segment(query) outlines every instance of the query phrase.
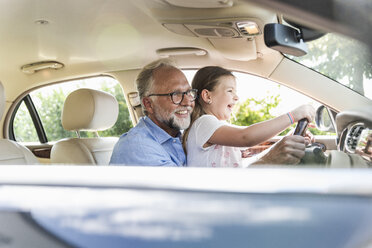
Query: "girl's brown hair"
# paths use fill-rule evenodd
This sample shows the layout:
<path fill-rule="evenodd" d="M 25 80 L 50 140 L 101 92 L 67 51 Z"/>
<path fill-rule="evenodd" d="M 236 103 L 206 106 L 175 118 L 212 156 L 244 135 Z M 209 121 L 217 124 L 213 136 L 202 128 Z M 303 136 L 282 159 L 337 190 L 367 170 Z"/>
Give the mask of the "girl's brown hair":
<path fill-rule="evenodd" d="M 200 95 L 204 89 L 209 91 L 213 91 L 217 86 L 219 82 L 219 78 L 223 76 L 234 76 L 231 71 L 218 66 L 208 66 L 198 70 L 194 77 L 192 82 L 191 87 L 198 90 L 198 96 L 195 102 L 195 106 L 191 115 L 191 122 L 189 127 L 184 131 L 183 136 L 183 146 L 185 153 L 187 153 L 186 149 L 186 145 L 190 129 L 196 119 L 205 114 L 203 107 L 203 100 Z"/>

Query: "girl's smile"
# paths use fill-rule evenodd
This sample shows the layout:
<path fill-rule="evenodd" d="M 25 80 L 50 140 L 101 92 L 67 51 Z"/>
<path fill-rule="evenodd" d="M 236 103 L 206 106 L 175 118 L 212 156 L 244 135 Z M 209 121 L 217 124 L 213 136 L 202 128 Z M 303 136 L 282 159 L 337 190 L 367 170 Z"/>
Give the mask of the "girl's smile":
<path fill-rule="evenodd" d="M 235 105 L 239 98 L 236 93 L 236 82 L 234 76 L 223 76 L 218 79 L 218 85 L 214 90 L 209 92 L 210 93 L 209 98 L 210 96 L 210 103 L 205 106 L 206 113 L 214 115 L 220 120 L 226 120 L 230 119 L 231 114 Z"/>

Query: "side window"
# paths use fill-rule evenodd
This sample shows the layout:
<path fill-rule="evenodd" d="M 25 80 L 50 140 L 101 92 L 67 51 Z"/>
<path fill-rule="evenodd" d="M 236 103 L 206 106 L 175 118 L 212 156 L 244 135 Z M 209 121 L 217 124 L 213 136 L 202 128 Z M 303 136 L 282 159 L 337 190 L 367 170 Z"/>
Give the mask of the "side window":
<path fill-rule="evenodd" d="M 319 107 L 320 103 L 298 92 L 287 87 L 266 79 L 248 74 L 236 72 L 234 72 L 237 83 L 237 90 L 239 98 L 239 104 L 236 105 L 235 117 L 232 118 L 231 122 L 238 125 L 249 125 L 267 120 L 288 112 L 301 105 L 306 104 L 312 105 L 315 109 Z M 316 135 L 325 135 L 328 134 L 320 131 L 316 128 L 314 122 L 308 126 L 311 132 Z M 290 131 L 290 127 L 287 129 L 278 135 L 285 135 Z"/>
<path fill-rule="evenodd" d="M 15 116 L 13 127 L 15 138 L 17 141 L 22 142 L 30 142 L 37 141 L 38 137 L 36 129 L 34 125 L 33 124 L 32 119 L 28 110 L 24 102 L 25 101 L 22 101 Z"/>
<path fill-rule="evenodd" d="M 247 126 L 270 119 L 287 112 L 303 104 L 311 104 L 316 110 L 321 104 L 314 100 L 298 92 L 287 87 L 263 78 L 245 73 L 233 72 L 237 83 L 237 93 L 239 97 L 239 102 L 235 107 L 234 116 L 230 119 L 231 123 L 241 126 Z M 311 123 L 309 129 L 315 135 L 337 135 L 334 133 L 322 132 L 316 128 L 314 123 Z M 197 72 L 194 70 L 183 70 L 190 83 L 192 82 L 193 75 Z M 279 135 L 284 135 L 291 129 L 287 129 Z"/>
<path fill-rule="evenodd" d="M 119 115 L 116 124 L 110 129 L 98 132 L 101 137 L 110 136 L 119 136 L 130 129 L 132 125 L 127 105 L 120 85 L 114 78 L 101 76 L 99 77 L 76 80 L 48 86 L 35 90 L 29 94 L 31 100 L 36 111 L 31 111 L 31 113 L 36 112 L 41 123 L 40 127 L 34 125 L 35 121 L 30 117 L 30 108 L 26 108 L 27 96 L 23 101 L 17 111 L 13 120 L 13 129 L 14 137 L 17 141 L 24 142 L 46 142 L 55 141 L 69 137 L 76 137 L 76 133 L 64 130 L 61 123 L 61 115 L 64 102 L 68 94 L 77 89 L 82 88 L 90 88 L 107 92 L 115 96 L 119 104 Z M 45 140 L 40 139 L 40 135 L 38 136 L 36 129 L 42 129 L 42 133 L 45 133 Z M 88 132 L 81 132 L 81 137 L 93 137 L 95 134 Z"/>

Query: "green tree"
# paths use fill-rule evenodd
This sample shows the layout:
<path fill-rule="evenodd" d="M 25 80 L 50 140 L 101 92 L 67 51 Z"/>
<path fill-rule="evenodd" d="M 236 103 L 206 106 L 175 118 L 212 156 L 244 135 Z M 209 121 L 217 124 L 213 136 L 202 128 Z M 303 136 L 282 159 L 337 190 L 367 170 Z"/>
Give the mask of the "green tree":
<path fill-rule="evenodd" d="M 251 98 L 247 99 L 245 102 L 241 103 L 236 106 L 236 112 L 235 117 L 231 118 L 230 123 L 240 126 L 247 126 L 264 121 L 274 118 L 274 117 L 270 112 L 277 107 L 280 102 L 280 95 L 275 96 L 267 96 L 266 98 L 259 100 Z M 330 133 L 325 132 L 321 131 L 316 128 L 309 127 L 310 132 L 315 135 L 329 135 Z M 289 132 L 294 128 L 296 124 L 294 124 L 279 134 L 280 136 L 285 135 Z"/>
<path fill-rule="evenodd" d="M 43 124 L 44 129 L 46 134 L 49 141 L 55 141 L 64 138 L 77 136 L 73 132 L 67 131 L 62 127 L 61 119 L 61 115 L 63 107 L 63 104 L 66 98 L 66 96 L 62 89 L 63 88 L 53 89 L 53 91 L 49 94 L 42 94 L 42 92 L 37 92 L 33 95 L 33 99 L 39 99 L 35 103 L 40 118 Z"/>
<path fill-rule="evenodd" d="M 264 121 L 274 118 L 274 116 L 269 112 L 273 109 L 277 107 L 280 101 L 279 95 L 274 96 L 267 96 L 263 99 L 259 99 L 249 98 L 243 103 L 237 105 L 236 109 L 237 109 L 235 117 L 231 119 L 231 123 L 236 125 L 243 126 L 247 126 Z M 285 135 L 292 129 L 288 128 L 278 135 Z"/>
<path fill-rule="evenodd" d="M 278 94 L 277 96 L 268 96 L 265 98 L 260 100 L 249 98 L 244 102 L 237 105 L 236 108 L 237 109 L 235 118 L 231 118 L 231 123 L 241 126 L 247 126 L 270 119 L 275 117 L 270 114 L 270 109 L 277 107 L 280 101 Z"/>
<path fill-rule="evenodd" d="M 321 38 L 312 42 L 308 43 L 309 49 L 308 55 L 301 57 L 294 58 L 295 60 L 308 65 L 318 71 L 340 82 L 346 81 L 342 79 L 347 79 L 346 85 L 358 92 L 364 95 L 363 81 L 364 77 L 369 79 L 372 78 L 372 64 L 370 58 L 368 57 L 369 53 L 368 47 L 362 45 L 358 41 L 338 36 L 340 35 L 328 34 Z"/>
<path fill-rule="evenodd" d="M 109 93 L 116 97 L 117 100 L 119 105 L 119 113 L 118 118 L 115 125 L 111 128 L 107 130 L 101 131 L 99 133 L 100 136 L 119 136 L 123 133 L 126 132 L 133 126 L 131 121 L 129 112 L 128 107 L 125 100 L 121 86 L 118 84 L 115 85 L 115 87 L 109 87 L 105 84 L 103 84 L 101 90 Z"/>
<path fill-rule="evenodd" d="M 17 113 L 14 120 L 13 127 L 14 134 L 17 141 L 22 142 L 28 142 L 37 141 L 38 139 L 37 133 L 32 121 L 31 117 L 25 104 L 23 101 L 17 111 Z"/>

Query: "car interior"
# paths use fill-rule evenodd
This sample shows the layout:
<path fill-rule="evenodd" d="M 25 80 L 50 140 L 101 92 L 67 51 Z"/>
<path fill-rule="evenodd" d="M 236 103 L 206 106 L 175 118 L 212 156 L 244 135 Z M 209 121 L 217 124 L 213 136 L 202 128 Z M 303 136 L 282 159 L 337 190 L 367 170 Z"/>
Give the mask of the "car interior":
<path fill-rule="evenodd" d="M 0 163 L 3 164 L 37 164 L 38 162 L 37 158 L 31 153 L 29 149 L 18 143 L 14 141 L 6 139 L 0 139 Z M 3 114 L 3 110 L 5 105 L 5 101 L 4 88 L 1 82 L 0 83 L 0 118 L 1 118 Z"/>
<path fill-rule="evenodd" d="M 369 169 L 372 165 L 372 35 L 371 0 L 151 0 L 0 0 L 0 247 L 156 247 L 278 247 L 324 247 L 361 248 L 372 247 L 372 173 Z M 293 167 L 268 166 L 263 169 L 255 167 L 250 169 L 168 168 L 133 166 L 107 166 L 113 147 L 120 135 L 136 125 L 143 114 L 135 84 L 136 76 L 145 65 L 160 58 L 168 58 L 174 61 L 191 83 L 196 70 L 205 66 L 216 65 L 231 70 L 236 79 L 240 101 L 230 123 L 242 126 L 272 118 L 303 104 L 311 104 L 316 110 L 316 117 L 313 123 L 300 122 L 276 137 L 243 151 L 242 155 L 249 157 L 270 147 L 284 135 L 301 134 L 307 129 L 313 133 L 316 141 L 307 147 L 301 163 Z"/>
<path fill-rule="evenodd" d="M 371 74 L 364 74 L 365 95 L 350 87 L 345 87 L 347 79 L 340 70 L 340 83 L 327 74 L 295 60 L 308 53 L 307 42 L 321 38 L 324 34 L 332 31 L 330 26 L 323 26 L 314 18 L 301 18 L 280 13 L 255 1 L 233 0 L 186 1 L 182 0 L 125 0 L 121 1 L 107 0 L 52 1 L 2 0 L 0 4 L 2 20 L 0 24 L 0 55 L 3 59 L 0 66 L 1 95 L 0 104 L 4 111 L 0 121 L 1 135 L 0 164 L 74 164 L 107 165 L 114 145 L 119 137 L 99 137 L 98 132 L 110 129 L 117 121 L 119 112 L 118 99 L 104 91 L 85 88 L 73 91 L 64 101 L 60 122 L 64 129 L 76 135 L 54 140 L 40 139 L 44 132 L 39 127 L 41 122 L 37 112 L 28 99 L 30 94 L 36 90 L 52 85 L 64 85 L 65 82 L 105 76 L 115 79 L 120 85 L 132 125 L 143 115 L 135 85 L 136 77 L 143 66 L 160 58 L 170 58 L 183 70 L 196 70 L 204 66 L 218 65 L 235 72 L 247 74 L 274 82 L 294 90 L 316 101 L 322 106 L 318 109 L 316 123 L 319 130 L 332 131 L 334 135 L 315 136 L 316 145 L 308 148 L 306 164 L 318 164 L 329 167 L 370 167 L 372 160 L 372 102 L 370 94 Z M 26 128 L 13 122 L 22 102 L 26 103 L 39 139 L 32 142 L 23 142 L 14 135 L 15 128 Z M 91 131 L 94 136 L 80 137 L 80 131 Z"/>
<path fill-rule="evenodd" d="M 80 130 L 88 130 L 96 132 L 99 130 L 104 130 L 114 125 L 117 119 L 118 113 L 118 103 L 114 96 L 104 92 L 90 89 L 79 89 L 68 95 L 64 103 L 62 115 L 62 125 L 65 130 L 74 131 L 78 133 L 76 138 L 69 138 L 58 141 L 53 145 L 50 158 L 52 163 L 77 164 L 83 164 L 104 165 L 109 163 L 113 148 L 118 139 L 117 137 L 102 137 L 86 138 L 80 138 Z"/>

